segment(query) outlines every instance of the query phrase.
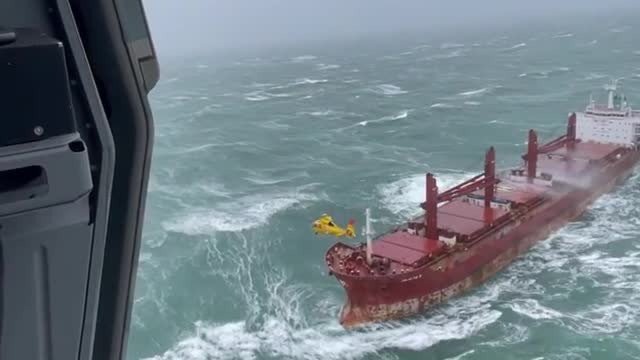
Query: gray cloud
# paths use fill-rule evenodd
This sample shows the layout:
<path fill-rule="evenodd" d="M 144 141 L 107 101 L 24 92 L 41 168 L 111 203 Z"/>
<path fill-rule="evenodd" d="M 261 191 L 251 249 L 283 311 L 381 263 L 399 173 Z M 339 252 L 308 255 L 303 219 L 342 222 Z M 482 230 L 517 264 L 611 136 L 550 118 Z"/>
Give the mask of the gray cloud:
<path fill-rule="evenodd" d="M 453 1 L 427 0 L 145 0 L 144 4 L 154 40 L 160 54 L 252 48 L 314 40 L 357 36 L 369 33 L 386 33 L 395 31 L 426 30 L 447 26 L 466 27 L 515 23 L 543 17 L 565 17 L 569 19 L 605 11 L 613 12 L 632 7 L 640 7 L 640 0 L 538 0 L 533 2 L 518 0 L 457 0 Z"/>

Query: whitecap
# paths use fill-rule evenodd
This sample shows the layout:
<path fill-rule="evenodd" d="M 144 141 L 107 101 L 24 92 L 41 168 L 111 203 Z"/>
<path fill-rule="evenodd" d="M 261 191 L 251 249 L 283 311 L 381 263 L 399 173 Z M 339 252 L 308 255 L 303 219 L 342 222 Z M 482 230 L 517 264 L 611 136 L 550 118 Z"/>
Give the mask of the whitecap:
<path fill-rule="evenodd" d="M 541 305 L 537 300 L 533 299 L 517 299 L 508 303 L 507 306 L 511 308 L 515 312 L 528 317 L 532 319 L 538 320 L 545 319 L 554 319 L 563 317 L 562 313 L 551 308 Z"/>
<path fill-rule="evenodd" d="M 468 355 L 470 355 L 476 352 L 474 351 L 476 350 L 472 349 L 467 351 L 466 351 L 454 357 L 445 359 L 446 360 L 460 360 L 467 356 Z"/>
<path fill-rule="evenodd" d="M 182 101 L 193 99 L 192 98 L 191 96 L 185 96 L 179 95 L 177 96 L 173 96 L 169 99 L 173 100 Z"/>
<path fill-rule="evenodd" d="M 571 33 L 559 33 L 561 34 L 557 34 L 552 37 L 553 39 L 564 38 L 569 38 L 575 36 Z"/>
<path fill-rule="evenodd" d="M 323 64 L 321 63 L 316 65 L 317 69 L 321 71 L 326 70 L 331 70 L 340 68 L 340 65 L 334 64 Z"/>
<path fill-rule="evenodd" d="M 245 100 L 252 101 L 257 101 L 255 102 L 267 100 L 270 98 L 268 96 L 262 95 L 252 95 L 250 96 L 245 96 Z"/>
<path fill-rule="evenodd" d="M 355 126 L 366 126 L 369 124 L 383 123 L 386 122 L 398 120 L 407 118 L 409 113 L 412 110 L 404 110 L 396 113 L 392 115 L 386 116 L 373 120 L 369 120 L 361 121 L 357 123 L 346 128 L 342 129 L 343 130 L 351 128 Z"/>
<path fill-rule="evenodd" d="M 278 213 L 294 206 L 311 202 L 319 199 L 316 195 L 295 191 L 290 192 L 268 193 L 245 196 L 233 201 L 219 204 L 214 208 L 205 208 L 191 209 L 176 217 L 161 224 L 166 231 L 181 232 L 189 235 L 210 234 L 218 231 L 227 232 L 234 232 L 253 228 L 267 224 L 270 218 Z"/>
<path fill-rule="evenodd" d="M 422 212 L 418 205 L 426 199 L 426 175 L 420 174 L 394 181 L 390 183 L 384 184 L 378 186 L 378 191 L 380 195 L 380 200 L 383 206 L 394 214 L 398 215 L 404 218 L 416 216 Z M 475 176 L 475 174 L 459 173 L 449 173 L 439 174 L 435 174 L 438 184 L 439 191 L 443 192 L 470 177 Z"/>
<path fill-rule="evenodd" d="M 326 79 L 318 79 L 300 78 L 302 79 L 298 79 L 293 83 L 290 85 L 299 85 L 314 84 L 325 83 L 329 81 Z"/>
<path fill-rule="evenodd" d="M 455 50 L 448 53 L 432 55 L 422 59 L 422 60 L 429 61 L 441 59 L 449 59 L 463 56 L 464 55 L 470 50 L 466 48 L 460 48 Z"/>
<path fill-rule="evenodd" d="M 414 47 L 413 50 L 420 50 L 430 48 L 433 46 L 426 44 L 422 44 L 424 45 L 419 45 Z"/>
<path fill-rule="evenodd" d="M 474 96 L 483 94 L 489 91 L 489 88 L 482 88 L 480 89 L 472 90 L 464 92 L 459 93 L 458 95 L 467 97 L 470 96 Z"/>
<path fill-rule="evenodd" d="M 593 80 L 605 78 L 607 77 L 606 75 L 598 73 L 591 73 L 584 78 L 586 80 Z"/>
<path fill-rule="evenodd" d="M 445 43 L 440 46 L 441 49 L 445 49 L 458 48 L 466 46 L 464 44 L 456 43 Z"/>
<path fill-rule="evenodd" d="M 387 95 L 387 96 L 398 95 L 407 93 L 408 92 L 395 85 L 389 84 L 382 84 L 382 85 L 375 86 L 374 91 L 380 94 Z"/>
<path fill-rule="evenodd" d="M 309 112 L 308 114 L 312 116 L 321 117 L 327 116 L 333 114 L 333 111 L 329 110 L 324 110 L 326 111 L 317 111 Z"/>
<path fill-rule="evenodd" d="M 301 55 L 303 56 L 298 56 L 291 59 L 291 61 L 296 63 L 308 61 L 317 59 L 317 57 L 312 55 Z"/>
<path fill-rule="evenodd" d="M 523 42 L 512 46 L 508 48 L 503 49 L 503 51 L 508 51 L 515 50 L 526 47 L 527 45 L 527 44 Z"/>
<path fill-rule="evenodd" d="M 455 108 L 455 106 L 450 104 L 442 103 L 437 103 L 430 105 L 431 110 L 432 109 L 451 109 Z"/>

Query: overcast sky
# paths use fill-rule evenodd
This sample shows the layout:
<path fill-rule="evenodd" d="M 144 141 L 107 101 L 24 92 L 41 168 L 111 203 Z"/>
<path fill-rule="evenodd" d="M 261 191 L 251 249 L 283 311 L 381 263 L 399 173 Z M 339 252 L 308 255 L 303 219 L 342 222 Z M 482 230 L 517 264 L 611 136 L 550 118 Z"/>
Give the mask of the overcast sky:
<path fill-rule="evenodd" d="M 454 25 L 479 26 L 513 22 L 518 19 L 527 20 L 550 16 L 561 16 L 574 17 L 590 13 L 634 7 L 640 8 L 640 0 L 414 0 L 143 0 L 154 42 L 160 55 L 172 55 L 183 52 L 252 48 L 310 40 L 357 36 L 369 33 L 425 29 Z"/>

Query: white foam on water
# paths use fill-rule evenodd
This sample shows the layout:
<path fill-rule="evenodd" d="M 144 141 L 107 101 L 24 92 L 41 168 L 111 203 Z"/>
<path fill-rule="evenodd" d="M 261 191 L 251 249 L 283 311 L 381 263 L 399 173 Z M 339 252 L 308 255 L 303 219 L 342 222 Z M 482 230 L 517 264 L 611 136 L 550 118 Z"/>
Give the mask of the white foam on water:
<path fill-rule="evenodd" d="M 168 360 L 179 359 L 184 360 L 213 358 L 218 359 L 255 359 L 259 358 L 280 359 L 285 358 L 317 360 L 360 359 L 366 355 L 375 354 L 389 348 L 420 351 L 446 340 L 461 339 L 471 336 L 499 319 L 501 312 L 488 308 L 486 295 L 477 296 L 467 301 L 455 301 L 441 312 L 427 318 L 418 317 L 406 322 L 391 322 L 373 325 L 354 331 L 346 331 L 336 322 L 337 304 L 330 304 L 332 317 L 309 325 L 299 305 L 300 299 L 306 292 L 300 288 L 287 290 L 289 286 L 281 276 L 275 275 L 276 281 L 269 283 L 266 299 L 259 299 L 270 309 L 269 314 L 258 324 L 250 324 L 244 321 L 221 324 L 199 321 L 195 323 L 195 333 L 180 341 L 163 354 L 148 358 L 152 360 Z M 317 302 L 317 307 L 328 304 L 326 302 Z"/>
<path fill-rule="evenodd" d="M 574 34 L 570 33 L 560 33 L 562 34 L 557 34 L 552 37 L 553 39 L 566 38 L 570 38 L 574 36 Z"/>
<path fill-rule="evenodd" d="M 292 328 L 280 319 L 272 318 L 267 320 L 262 328 L 256 331 L 247 330 L 245 321 L 223 324 L 212 324 L 199 321 L 195 325 L 195 335 L 181 341 L 163 354 L 148 358 L 152 360 L 189 360 L 213 358 L 218 359 L 256 359 L 265 355 L 272 359 L 293 358 L 293 359 L 326 360 L 359 359 L 368 354 L 375 354 L 387 348 L 396 348 L 417 351 L 426 349 L 442 341 L 466 338 L 499 319 L 500 312 L 490 311 L 485 314 L 461 319 L 447 319 L 445 323 L 422 321 L 396 327 L 382 328 L 364 332 L 346 332 L 339 325 L 323 324 L 308 328 Z"/>
<path fill-rule="evenodd" d="M 440 46 L 441 49 L 448 49 L 464 47 L 466 45 L 459 43 L 445 43 Z"/>
<path fill-rule="evenodd" d="M 329 81 L 326 79 L 318 79 L 300 78 L 302 79 L 298 79 L 294 82 L 290 84 L 291 86 L 300 85 L 312 84 L 325 83 Z"/>
<path fill-rule="evenodd" d="M 285 130 L 289 129 L 293 126 L 292 125 L 284 123 L 280 121 L 276 120 L 272 120 L 268 121 L 265 121 L 258 124 L 259 127 L 271 130 L 277 130 L 275 131 L 281 130 Z"/>
<path fill-rule="evenodd" d="M 430 48 L 433 46 L 426 44 L 421 44 L 423 45 L 414 46 L 416 47 L 412 48 L 414 50 L 418 50 Z"/>
<path fill-rule="evenodd" d="M 252 284 L 259 280 L 251 276 L 251 264 L 265 258 L 257 251 L 244 251 L 246 258 L 219 255 L 219 259 L 238 261 L 237 272 L 242 275 L 238 278 L 230 277 L 230 284 L 236 284 L 250 308 L 250 319 L 221 324 L 199 321 L 195 323 L 195 330 L 162 354 L 149 358 L 154 360 L 229 359 L 285 358 L 308 359 L 359 359 L 388 349 L 423 350 L 444 341 L 469 337 L 492 324 L 498 324 L 508 335 L 496 341 L 484 342 L 479 345 L 501 347 L 522 342 L 529 336 L 525 326 L 500 322 L 501 313 L 496 307 L 496 302 L 504 292 L 521 296 L 508 303 L 498 303 L 497 308 L 506 307 L 534 321 L 551 321 L 582 334 L 620 334 L 640 320 L 636 304 L 640 297 L 637 292 L 622 297 L 612 289 L 600 303 L 566 312 L 561 312 L 544 303 L 559 289 L 540 288 L 535 275 L 543 271 L 563 273 L 561 280 L 574 289 L 575 276 L 594 277 L 602 273 L 610 278 L 603 286 L 608 289 L 627 288 L 635 290 L 640 288 L 639 261 L 640 249 L 617 256 L 610 255 L 601 247 L 612 242 L 627 241 L 640 233 L 640 222 L 637 218 L 640 206 L 640 189 L 635 185 L 640 177 L 636 174 L 615 194 L 605 195 L 593 205 L 586 219 L 573 222 L 548 240 L 538 245 L 520 261 L 499 275 L 497 280 L 484 285 L 472 293 L 453 299 L 427 317 L 415 317 L 405 321 L 379 324 L 357 331 L 344 331 L 336 320 L 340 300 L 332 298 L 317 302 L 313 311 L 305 311 L 302 306 L 314 293 L 320 297 L 321 289 L 312 289 L 302 284 L 292 284 L 280 273 L 267 272 L 264 276 L 267 296 L 259 295 Z M 381 185 L 379 189 L 383 205 L 396 214 L 411 211 L 425 198 L 425 178 L 422 174 Z M 437 176 L 441 192 L 475 174 L 448 174 Z M 561 354 L 550 355 L 544 358 L 560 358 L 585 354 L 584 349 L 569 347 Z M 564 266 L 567 260 L 577 262 L 577 269 Z M 469 350 L 458 355 L 458 360 L 473 353 Z M 257 322 L 251 318 L 258 314 L 263 318 Z"/>
<path fill-rule="evenodd" d="M 517 299 L 506 305 L 511 308 L 515 312 L 536 320 L 545 319 L 553 319 L 562 317 L 564 315 L 560 312 L 545 306 L 541 305 L 537 300 L 533 299 Z"/>
<path fill-rule="evenodd" d="M 503 335 L 497 337 L 497 340 L 487 341 L 482 343 L 482 345 L 492 347 L 503 347 L 520 343 L 528 339 L 529 335 L 529 327 L 519 324 L 515 324 L 502 322 L 496 324 L 500 331 Z"/>
<path fill-rule="evenodd" d="M 305 204 L 318 199 L 318 195 L 312 194 L 299 190 L 285 192 L 245 196 L 233 201 L 217 204 L 215 208 L 208 208 L 188 209 L 182 214 L 161 224 L 166 231 L 181 232 L 189 235 L 210 234 L 218 231 L 233 232 L 257 227 L 266 224 L 273 215 L 297 205 Z"/>
<path fill-rule="evenodd" d="M 332 114 L 335 113 L 331 110 L 327 110 L 323 111 L 319 111 L 309 112 L 308 114 L 312 116 L 321 117 L 327 116 Z"/>
<path fill-rule="evenodd" d="M 377 86 L 372 90 L 375 92 L 384 95 L 390 96 L 394 95 L 398 95 L 407 93 L 408 92 L 395 85 L 389 84 L 383 84 Z"/>
<path fill-rule="evenodd" d="M 422 212 L 419 206 L 419 204 L 425 201 L 426 195 L 426 174 L 420 174 L 401 179 L 393 182 L 381 185 L 377 188 L 380 195 L 380 200 L 383 206 L 394 214 L 407 218 L 416 216 Z M 470 173 L 440 174 L 435 173 L 439 192 L 443 192 L 461 182 L 475 175 Z"/>
<path fill-rule="evenodd" d="M 254 82 L 248 86 L 251 88 L 264 88 L 274 86 L 274 84 L 272 83 L 260 83 Z"/>
<path fill-rule="evenodd" d="M 527 43 L 525 43 L 524 42 L 512 46 L 508 48 L 503 49 L 504 51 L 508 51 L 515 50 L 522 48 L 527 47 Z"/>
<path fill-rule="evenodd" d="M 338 131 L 342 131 L 359 126 L 366 126 L 370 124 L 384 123 L 387 122 L 399 120 L 407 118 L 412 109 L 407 110 L 403 110 L 396 113 L 392 115 L 386 116 L 373 120 L 369 120 L 361 121 L 352 125 L 342 128 L 338 129 Z"/>
<path fill-rule="evenodd" d="M 603 74 L 597 73 L 590 73 L 583 79 L 588 80 L 595 80 L 605 78 L 608 76 Z"/>
<path fill-rule="evenodd" d="M 482 89 L 477 89 L 464 92 L 458 93 L 459 96 L 469 97 L 474 96 L 481 95 L 489 91 L 491 89 L 487 88 L 480 88 Z"/>
<path fill-rule="evenodd" d="M 251 171 L 252 175 L 245 178 L 245 179 L 254 184 L 263 186 L 266 185 L 273 185 L 292 181 L 300 178 L 311 177 L 308 173 L 304 171 L 293 172 L 287 176 L 281 177 L 270 177 L 263 174 L 257 171 Z"/>
<path fill-rule="evenodd" d="M 317 57 L 313 55 L 301 55 L 303 56 L 298 56 L 291 59 L 292 62 L 297 63 L 304 62 L 317 59 Z"/>
<path fill-rule="evenodd" d="M 450 59 L 460 57 L 465 55 L 471 49 L 467 48 L 458 48 L 454 50 L 443 54 L 437 54 L 425 57 L 426 58 L 424 58 L 420 60 L 428 61 L 444 59 Z"/>
<path fill-rule="evenodd" d="M 477 106 L 481 105 L 481 102 L 475 101 L 465 101 L 464 104 L 467 105 L 473 106 Z"/>
<path fill-rule="evenodd" d="M 245 100 L 252 101 L 256 102 L 263 101 L 270 99 L 270 97 L 265 95 L 260 91 L 256 92 L 254 92 L 246 94 L 245 99 Z"/>
<path fill-rule="evenodd" d="M 317 69 L 321 71 L 328 70 L 332 70 L 340 68 L 342 66 L 335 64 L 323 64 L 321 63 L 316 65 Z"/>
<path fill-rule="evenodd" d="M 467 351 L 466 351 L 454 357 L 445 359 L 446 360 L 460 360 L 467 356 L 468 355 L 470 355 L 476 352 L 474 351 L 476 350 L 472 349 Z"/>
<path fill-rule="evenodd" d="M 443 103 L 437 103 L 430 105 L 431 110 L 432 109 L 452 109 L 456 108 L 456 106 L 451 104 Z"/>

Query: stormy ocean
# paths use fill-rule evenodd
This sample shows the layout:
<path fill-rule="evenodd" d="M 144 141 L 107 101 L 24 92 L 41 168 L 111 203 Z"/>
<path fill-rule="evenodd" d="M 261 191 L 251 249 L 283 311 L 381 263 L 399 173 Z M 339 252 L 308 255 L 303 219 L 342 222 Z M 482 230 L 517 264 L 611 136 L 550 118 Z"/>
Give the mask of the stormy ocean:
<path fill-rule="evenodd" d="M 422 211 L 417 206 L 424 198 L 425 172 L 435 172 L 442 190 L 481 171 L 484 151 L 494 144 L 499 168 L 519 163 L 529 128 L 536 128 L 543 141 L 564 133 L 568 112 L 583 110 L 591 97 L 605 102 L 604 85 L 617 78 L 631 105 L 640 107 L 640 45 L 637 41 L 637 15 L 514 25 L 484 30 L 374 36 L 351 41 L 323 42 L 221 58 L 200 56 L 162 63 L 162 79 L 150 96 L 155 119 L 155 146 L 128 348 L 128 359 L 174 360 L 217 359 L 465 359 L 640 359 L 640 173 L 595 203 L 586 214 L 537 246 L 487 283 L 423 315 L 348 332 L 338 324 L 338 313 L 345 297 L 342 288 L 324 269 L 324 252 L 336 239 L 314 236 L 310 224 L 325 211 L 341 226 L 352 216 L 360 230 L 364 224 L 364 209 L 370 207 L 376 234 Z"/>

